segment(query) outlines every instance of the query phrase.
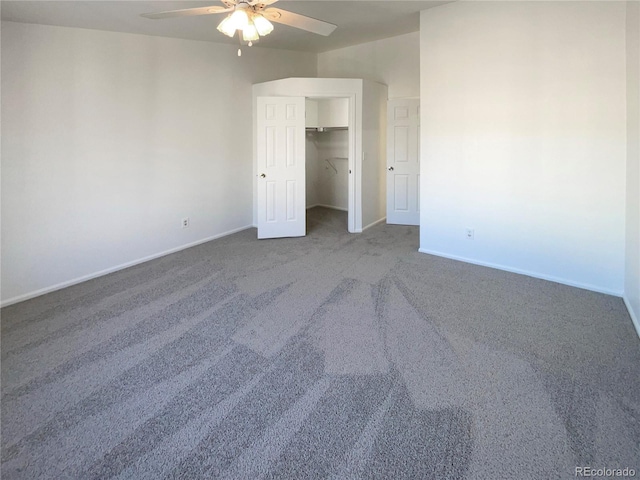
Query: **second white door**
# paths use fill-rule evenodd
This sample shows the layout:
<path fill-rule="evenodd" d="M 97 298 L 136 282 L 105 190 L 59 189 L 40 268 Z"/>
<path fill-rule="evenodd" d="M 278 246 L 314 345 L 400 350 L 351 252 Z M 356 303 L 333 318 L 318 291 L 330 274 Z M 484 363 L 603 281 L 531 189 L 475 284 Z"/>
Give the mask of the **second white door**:
<path fill-rule="evenodd" d="M 419 191 L 419 99 L 392 99 L 388 101 L 387 118 L 387 224 L 419 225 Z"/>

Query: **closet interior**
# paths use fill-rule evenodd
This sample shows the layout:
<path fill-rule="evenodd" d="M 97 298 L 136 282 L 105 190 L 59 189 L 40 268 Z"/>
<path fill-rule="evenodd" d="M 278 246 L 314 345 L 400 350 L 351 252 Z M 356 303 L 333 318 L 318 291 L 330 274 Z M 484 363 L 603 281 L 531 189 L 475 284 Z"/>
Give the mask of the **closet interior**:
<path fill-rule="evenodd" d="M 348 212 L 349 148 L 349 137 L 348 133 L 349 117 L 349 98 L 328 98 L 306 98 L 306 202 L 307 208 L 320 206 Z"/>

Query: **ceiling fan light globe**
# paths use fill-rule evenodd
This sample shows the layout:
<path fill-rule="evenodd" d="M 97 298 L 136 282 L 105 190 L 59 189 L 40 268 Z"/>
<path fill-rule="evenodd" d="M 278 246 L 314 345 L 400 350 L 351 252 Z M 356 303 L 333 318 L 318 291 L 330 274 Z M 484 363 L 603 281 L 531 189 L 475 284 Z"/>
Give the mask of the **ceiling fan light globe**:
<path fill-rule="evenodd" d="M 248 42 L 255 41 L 259 40 L 259 36 L 258 32 L 253 24 L 249 24 L 242 30 L 243 40 Z"/>
<path fill-rule="evenodd" d="M 236 30 L 242 30 L 247 27 L 249 23 L 249 19 L 247 13 L 242 9 L 236 9 L 228 18 Z"/>
<path fill-rule="evenodd" d="M 253 20 L 253 24 L 254 24 L 257 31 L 260 36 L 265 36 L 272 32 L 274 28 L 273 24 L 271 22 L 261 15 L 256 15 Z"/>
<path fill-rule="evenodd" d="M 217 30 L 226 35 L 230 37 L 233 37 L 235 33 L 236 29 L 234 25 L 230 20 L 230 16 L 227 16 L 226 18 L 222 20 L 219 25 L 218 24 Z"/>

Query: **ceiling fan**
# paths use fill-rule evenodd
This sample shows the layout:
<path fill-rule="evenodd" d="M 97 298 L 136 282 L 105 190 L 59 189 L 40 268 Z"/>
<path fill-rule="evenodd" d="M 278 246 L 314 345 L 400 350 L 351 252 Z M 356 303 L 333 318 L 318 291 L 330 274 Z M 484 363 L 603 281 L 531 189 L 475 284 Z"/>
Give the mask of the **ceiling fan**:
<path fill-rule="evenodd" d="M 278 0 L 220 0 L 225 6 L 214 6 L 184 9 L 143 14 L 141 16 L 152 19 L 161 19 L 174 17 L 229 13 L 220 23 L 217 28 L 222 33 L 232 38 L 237 30 L 244 41 L 250 46 L 262 36 L 268 35 L 274 28 L 271 21 L 283 24 L 324 36 L 330 35 L 337 27 L 336 25 L 309 17 L 277 8 L 266 8 Z M 238 55 L 242 54 L 239 49 Z"/>

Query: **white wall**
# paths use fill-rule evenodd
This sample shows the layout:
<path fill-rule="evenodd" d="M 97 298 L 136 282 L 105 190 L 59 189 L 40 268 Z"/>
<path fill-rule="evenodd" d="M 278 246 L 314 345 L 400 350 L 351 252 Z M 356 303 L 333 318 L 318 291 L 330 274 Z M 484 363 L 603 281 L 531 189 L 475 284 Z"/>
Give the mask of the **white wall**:
<path fill-rule="evenodd" d="M 333 131 L 317 132 L 316 136 L 318 148 L 318 203 L 322 205 L 332 207 L 343 210 L 348 210 L 348 160 L 344 160 L 332 159 L 336 157 L 348 158 L 348 134 L 347 130 L 335 130 Z M 329 159 L 337 171 L 336 173 L 324 159 Z"/>
<path fill-rule="evenodd" d="M 640 3 L 631 0 L 627 5 L 627 108 L 627 177 L 626 222 L 625 295 L 625 300 L 640 336 Z"/>
<path fill-rule="evenodd" d="M 389 98 L 412 97 L 418 97 L 420 93 L 420 40 L 419 31 L 408 34 L 331 51 L 318 54 L 318 76 L 332 78 L 363 78 L 387 85 Z"/>
<path fill-rule="evenodd" d="M 422 11 L 420 47 L 421 63 L 421 251 L 525 273 L 619 295 L 623 292 L 625 235 L 626 88 L 625 75 L 625 3 L 614 2 L 457 2 Z M 465 228 L 475 228 L 475 240 L 465 239 Z"/>
<path fill-rule="evenodd" d="M 238 59 L 235 46 L 89 30 L 2 22 L 2 302 L 7 303 L 158 254 L 251 225 L 252 221 L 252 143 L 245 140 L 252 135 L 252 83 L 290 76 L 315 76 L 316 56 L 305 53 L 247 47 Z M 180 227 L 182 217 L 190 217 L 191 226 L 185 230 Z"/>

